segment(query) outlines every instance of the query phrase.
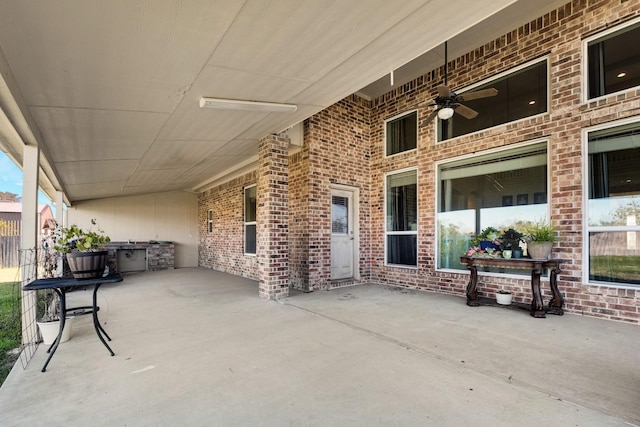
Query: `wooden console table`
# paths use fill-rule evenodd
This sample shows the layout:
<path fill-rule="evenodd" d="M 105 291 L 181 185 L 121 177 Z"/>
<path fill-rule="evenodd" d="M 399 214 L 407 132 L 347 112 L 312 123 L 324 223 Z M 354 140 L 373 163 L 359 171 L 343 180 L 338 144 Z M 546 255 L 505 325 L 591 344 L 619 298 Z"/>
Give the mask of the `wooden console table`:
<path fill-rule="evenodd" d="M 493 305 L 493 300 L 479 297 L 477 291 L 477 267 L 492 267 L 531 270 L 531 286 L 533 297 L 530 307 L 530 315 L 537 318 L 544 318 L 546 313 L 558 315 L 563 315 L 563 310 L 564 300 L 557 287 L 557 276 L 560 271 L 561 260 L 553 259 L 548 260 L 523 258 L 515 259 L 470 257 L 466 256 L 462 256 L 460 260 L 470 271 L 470 277 L 466 292 L 468 306 Z M 543 268 L 548 268 L 550 272 L 550 288 L 552 295 L 548 308 L 544 308 L 540 286 L 540 279 Z"/>

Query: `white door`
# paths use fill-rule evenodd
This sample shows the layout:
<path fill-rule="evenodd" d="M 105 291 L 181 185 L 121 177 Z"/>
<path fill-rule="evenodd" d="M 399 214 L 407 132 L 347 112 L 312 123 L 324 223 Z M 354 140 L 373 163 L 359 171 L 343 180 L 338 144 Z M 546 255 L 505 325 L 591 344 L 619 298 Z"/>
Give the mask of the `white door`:
<path fill-rule="evenodd" d="M 354 213 L 353 192 L 334 189 L 332 191 L 332 222 L 331 245 L 331 280 L 354 278 L 354 251 L 355 247 L 354 220 Z"/>

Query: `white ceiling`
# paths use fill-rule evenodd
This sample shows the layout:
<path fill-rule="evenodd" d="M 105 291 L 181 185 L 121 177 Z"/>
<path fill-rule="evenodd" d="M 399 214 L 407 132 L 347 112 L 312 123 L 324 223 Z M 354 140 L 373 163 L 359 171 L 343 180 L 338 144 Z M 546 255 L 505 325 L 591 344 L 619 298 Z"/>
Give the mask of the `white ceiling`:
<path fill-rule="evenodd" d="M 22 159 L 22 144 L 38 144 L 43 150 L 41 186 L 51 197 L 57 189 L 65 192 L 67 202 L 115 196 L 175 190 L 198 191 L 256 161 L 258 138 L 286 129 L 358 90 L 364 97 L 376 97 L 390 89 L 388 73 L 395 69 L 395 84 L 401 84 L 442 64 L 442 43 L 449 39 L 451 59 L 562 3 L 556 0 L 408 0 L 400 1 L 378 0 L 165 0 L 141 1 L 67 0 L 0 0 L 0 147 L 19 164 Z M 197 104 L 202 96 L 297 104 L 294 114 L 202 109 Z"/>

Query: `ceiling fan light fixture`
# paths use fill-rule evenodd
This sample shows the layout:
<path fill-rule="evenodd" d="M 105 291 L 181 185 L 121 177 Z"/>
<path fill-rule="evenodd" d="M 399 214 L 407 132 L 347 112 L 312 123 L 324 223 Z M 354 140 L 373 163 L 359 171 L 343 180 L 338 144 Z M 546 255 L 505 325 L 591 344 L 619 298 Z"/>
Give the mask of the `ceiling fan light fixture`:
<path fill-rule="evenodd" d="M 437 114 L 440 120 L 447 120 L 451 118 L 452 117 L 454 113 L 454 109 L 450 107 L 446 107 L 439 109 Z"/>
<path fill-rule="evenodd" d="M 273 103 L 267 102 L 251 101 L 228 99 L 202 97 L 199 102 L 199 106 L 202 108 L 209 108 L 235 110 L 250 111 L 277 112 L 295 112 L 297 109 L 297 105 L 291 104 Z"/>

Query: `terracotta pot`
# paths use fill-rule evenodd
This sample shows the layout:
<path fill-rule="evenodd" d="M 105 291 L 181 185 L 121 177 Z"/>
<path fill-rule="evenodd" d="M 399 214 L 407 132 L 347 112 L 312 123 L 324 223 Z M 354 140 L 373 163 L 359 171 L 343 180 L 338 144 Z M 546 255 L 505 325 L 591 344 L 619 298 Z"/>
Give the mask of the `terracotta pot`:
<path fill-rule="evenodd" d="M 534 259 L 548 259 L 551 253 L 553 242 L 542 242 L 530 241 L 527 245 L 528 254 Z"/>
<path fill-rule="evenodd" d="M 67 259 L 71 272 L 76 279 L 86 279 L 97 278 L 103 275 L 107 260 L 108 251 L 99 251 L 97 252 L 70 252 L 66 254 Z"/>

